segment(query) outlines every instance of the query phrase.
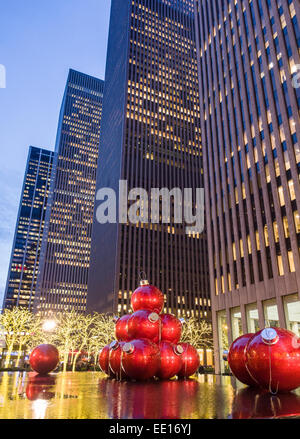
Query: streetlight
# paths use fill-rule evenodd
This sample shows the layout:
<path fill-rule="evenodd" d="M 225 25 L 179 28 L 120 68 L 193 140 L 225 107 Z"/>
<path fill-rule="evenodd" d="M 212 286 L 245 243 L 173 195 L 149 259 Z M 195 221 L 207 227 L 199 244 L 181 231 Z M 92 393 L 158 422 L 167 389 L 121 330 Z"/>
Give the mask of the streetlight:
<path fill-rule="evenodd" d="M 51 332 L 52 331 L 56 328 L 57 324 L 55 320 L 49 320 L 51 319 L 47 320 L 43 323 L 43 330 L 47 332 Z"/>

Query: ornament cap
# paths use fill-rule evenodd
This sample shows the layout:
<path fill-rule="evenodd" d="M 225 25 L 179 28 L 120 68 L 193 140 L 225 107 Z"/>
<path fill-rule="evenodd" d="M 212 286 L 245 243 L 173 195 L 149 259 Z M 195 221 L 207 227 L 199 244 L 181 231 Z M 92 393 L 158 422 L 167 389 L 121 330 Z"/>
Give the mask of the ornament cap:
<path fill-rule="evenodd" d="M 148 316 L 148 320 L 152 323 L 154 323 L 158 321 L 159 319 L 159 315 L 157 313 L 153 312 Z"/>
<path fill-rule="evenodd" d="M 125 345 L 123 347 L 123 352 L 128 353 L 126 354 L 130 354 L 134 352 L 134 345 L 131 343 L 125 343 Z"/>
<path fill-rule="evenodd" d="M 115 315 L 114 317 L 113 315 L 113 321 L 116 325 L 117 321 L 118 323 L 119 317 Z"/>
<path fill-rule="evenodd" d="M 115 350 L 119 347 L 119 343 L 115 340 L 111 342 L 110 347 L 111 349 Z"/>
<path fill-rule="evenodd" d="M 147 279 L 143 279 L 141 280 L 140 281 L 140 286 L 145 286 L 149 285 L 149 281 Z"/>
<path fill-rule="evenodd" d="M 186 323 L 184 322 L 186 322 L 184 318 L 180 318 L 179 320 L 182 325 Z"/>
<path fill-rule="evenodd" d="M 175 347 L 174 345 L 174 350 L 175 354 L 179 355 L 183 354 L 184 350 L 182 346 L 180 345 L 176 345 Z"/>
<path fill-rule="evenodd" d="M 274 328 L 266 328 L 262 331 L 261 335 L 262 339 L 265 344 L 272 345 L 277 343 L 279 339 L 277 332 Z"/>

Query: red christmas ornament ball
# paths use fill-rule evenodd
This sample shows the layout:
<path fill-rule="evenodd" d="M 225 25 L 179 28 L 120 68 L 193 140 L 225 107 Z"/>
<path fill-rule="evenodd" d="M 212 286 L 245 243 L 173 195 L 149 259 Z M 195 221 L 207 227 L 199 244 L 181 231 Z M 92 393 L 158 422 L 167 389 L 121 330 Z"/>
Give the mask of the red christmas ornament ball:
<path fill-rule="evenodd" d="M 290 391 L 295 389 L 300 386 L 300 338 L 296 336 L 293 332 L 279 328 L 267 328 L 256 333 L 249 341 L 246 350 L 246 366 L 253 377 L 260 385 L 260 386 L 273 393 Z"/>
<path fill-rule="evenodd" d="M 182 325 L 179 319 L 177 319 L 174 315 L 168 314 L 163 314 L 159 317 L 161 317 L 161 323 L 162 327 L 161 332 L 161 341 L 165 341 L 176 344 L 179 342 L 181 336 L 182 326 Z"/>
<path fill-rule="evenodd" d="M 117 379 L 122 379 L 126 378 L 126 375 L 123 369 L 122 364 L 122 358 L 123 354 L 122 349 L 125 343 L 126 342 L 120 342 L 114 341 L 110 344 L 109 357 L 109 365 L 111 372 L 115 375 Z"/>
<path fill-rule="evenodd" d="M 145 310 L 139 310 L 132 314 L 132 315 L 128 321 L 128 334 L 131 339 L 139 339 L 144 338 L 156 343 L 159 341 L 161 328 L 161 321 L 159 316 L 157 313 Z"/>
<path fill-rule="evenodd" d="M 46 375 L 52 371 L 57 367 L 59 360 L 59 353 L 56 347 L 50 344 L 43 344 L 38 346 L 31 352 L 29 360 L 30 365 L 34 371 L 42 375 Z"/>
<path fill-rule="evenodd" d="M 128 334 L 128 320 L 129 320 L 131 316 L 129 313 L 128 315 L 124 315 L 117 320 L 115 328 L 116 337 L 118 341 L 130 341 L 130 338 Z"/>
<path fill-rule="evenodd" d="M 246 348 L 249 341 L 255 334 L 251 333 L 247 334 L 241 336 L 234 341 L 230 347 L 228 355 L 228 362 L 231 370 L 233 374 L 238 380 L 244 384 L 251 386 L 257 386 L 257 382 L 252 378 L 248 371 L 246 367 Z"/>
<path fill-rule="evenodd" d="M 146 339 L 142 339 L 138 340 L 133 340 L 125 344 L 122 349 L 123 351 L 122 363 L 125 373 L 131 378 L 139 381 L 149 379 L 155 376 L 158 370 L 160 363 L 160 351 L 157 345 Z"/>
<path fill-rule="evenodd" d="M 134 311 L 142 310 L 146 310 L 160 314 L 163 308 L 164 304 L 164 296 L 162 292 L 155 286 L 151 285 L 146 281 L 142 281 L 140 287 L 135 290 L 131 297 L 131 305 Z"/>
<path fill-rule="evenodd" d="M 173 344 L 168 342 L 161 342 L 159 345 L 161 359 L 159 368 L 156 374 L 157 377 L 164 380 L 169 379 L 177 375 L 181 369 L 182 365 L 182 358 L 183 350 L 182 346 Z"/>
<path fill-rule="evenodd" d="M 114 375 L 112 371 L 109 366 L 110 348 L 110 344 L 108 345 L 106 345 L 101 351 L 99 355 L 99 364 L 102 371 L 108 375 L 108 376 L 113 377 Z"/>
<path fill-rule="evenodd" d="M 200 364 L 200 361 L 199 356 L 197 351 L 193 346 L 188 343 L 180 343 L 179 346 L 182 346 L 183 350 L 182 357 L 182 366 L 178 374 L 178 377 L 183 378 L 187 378 L 194 374 L 199 368 Z"/>

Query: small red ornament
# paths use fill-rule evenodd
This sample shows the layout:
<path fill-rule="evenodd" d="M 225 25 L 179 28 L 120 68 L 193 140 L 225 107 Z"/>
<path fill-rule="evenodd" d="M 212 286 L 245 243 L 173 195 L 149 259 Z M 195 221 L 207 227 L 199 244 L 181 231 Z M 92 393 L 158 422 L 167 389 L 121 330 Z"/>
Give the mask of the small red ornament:
<path fill-rule="evenodd" d="M 193 346 L 188 343 L 180 343 L 179 345 L 183 347 L 182 361 L 183 363 L 181 369 L 178 374 L 178 377 L 183 378 L 187 378 L 194 374 L 199 368 L 200 364 L 200 361 L 199 356 L 197 351 Z"/>
<path fill-rule="evenodd" d="M 300 338 L 290 331 L 279 328 L 267 328 L 256 333 L 249 341 L 246 350 L 246 365 L 250 373 L 257 382 L 259 382 L 260 386 L 273 393 L 289 391 L 293 390 L 300 386 Z"/>
<path fill-rule="evenodd" d="M 52 371 L 57 367 L 59 360 L 59 353 L 56 347 L 50 344 L 43 344 L 38 346 L 31 352 L 29 360 L 30 365 L 34 371 L 42 375 L 46 375 Z"/>
<path fill-rule="evenodd" d="M 163 308 L 164 304 L 164 296 L 162 292 L 156 287 L 149 284 L 147 280 L 143 280 L 140 284 L 140 287 L 135 290 L 131 297 L 131 305 L 134 311 L 142 310 L 146 310 L 154 312 L 160 314 Z"/>
<path fill-rule="evenodd" d="M 122 363 L 125 373 L 131 378 L 137 380 L 146 380 L 153 377 L 157 373 L 160 363 L 160 352 L 158 346 L 145 338 L 140 340 L 133 340 L 127 343 L 123 347 L 123 354 Z"/>
<path fill-rule="evenodd" d="M 126 342 L 120 342 L 114 341 L 110 344 L 109 357 L 109 365 L 111 372 L 115 375 L 117 379 L 125 379 L 126 375 L 123 369 L 122 364 L 122 358 L 123 354 L 122 349 L 125 343 Z"/>
<path fill-rule="evenodd" d="M 128 334 L 132 340 L 144 338 L 156 343 L 159 341 L 161 329 L 161 321 L 159 316 L 157 313 L 145 310 L 139 310 L 132 315 L 128 321 Z"/>
<path fill-rule="evenodd" d="M 182 358 L 183 350 L 182 346 L 169 343 L 170 342 L 161 342 L 159 345 L 161 359 L 160 366 L 156 375 L 158 378 L 166 380 L 176 376 L 181 369 L 182 365 Z"/>
<path fill-rule="evenodd" d="M 161 336 L 161 340 L 176 344 L 179 342 L 181 335 L 182 325 L 179 319 L 178 319 L 174 316 L 170 314 L 163 314 L 159 317 L 161 317 L 162 327 Z"/>
<path fill-rule="evenodd" d="M 110 346 L 111 345 L 106 345 L 101 351 L 99 355 L 99 364 L 102 371 L 108 375 L 108 376 L 113 377 L 114 375 L 110 368 L 109 367 Z"/>
<path fill-rule="evenodd" d="M 128 314 L 123 316 L 116 321 L 116 325 L 115 329 L 116 337 L 118 341 L 130 341 L 130 338 L 128 334 L 128 320 L 130 319 L 131 315 L 132 314 Z"/>
<path fill-rule="evenodd" d="M 258 384 L 249 373 L 246 367 L 246 347 L 249 341 L 255 334 L 251 333 L 247 334 L 241 336 L 234 341 L 231 346 L 228 355 L 227 359 L 230 367 L 233 374 L 238 380 L 244 384 L 251 386 L 257 386 Z"/>

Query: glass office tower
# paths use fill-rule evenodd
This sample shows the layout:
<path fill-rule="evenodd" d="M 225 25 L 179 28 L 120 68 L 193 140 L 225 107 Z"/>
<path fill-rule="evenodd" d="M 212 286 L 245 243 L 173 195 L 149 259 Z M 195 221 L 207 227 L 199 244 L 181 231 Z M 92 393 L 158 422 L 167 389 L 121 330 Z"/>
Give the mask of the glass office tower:
<path fill-rule="evenodd" d="M 203 179 L 200 122 L 200 108 L 198 87 L 193 0 L 112 0 L 105 84 L 99 166 L 97 176 L 97 190 L 106 186 L 119 193 L 119 180 L 127 180 L 129 190 L 137 187 L 145 189 L 149 194 L 151 188 L 203 188 Z M 205 234 L 185 235 L 185 224 L 174 223 L 174 210 L 170 215 L 170 224 L 137 221 L 136 223 L 99 224 L 94 216 L 91 258 L 88 293 L 88 309 L 102 311 L 125 313 L 130 310 L 130 296 L 139 283 L 141 271 L 145 273 L 149 281 L 159 287 L 165 294 L 166 310 L 183 317 L 209 318 L 210 308 L 206 240 Z M 96 210 L 100 203 L 96 199 Z"/>
<path fill-rule="evenodd" d="M 91 232 L 95 193 L 96 175 L 98 155 L 104 81 L 76 71 L 70 70 L 64 95 L 60 114 L 56 144 L 53 171 L 53 179 L 50 192 L 50 199 L 42 248 L 36 299 L 34 306 L 35 311 L 45 313 L 74 309 L 81 313 L 86 309 L 87 286 L 91 240 Z"/>
<path fill-rule="evenodd" d="M 20 203 L 8 275 L 3 305 L 3 309 L 18 306 L 31 310 L 33 306 L 39 263 L 41 245 L 45 222 L 46 209 L 49 192 L 50 180 L 54 153 L 50 151 L 36 147 L 30 146 L 28 156 Z"/>
<path fill-rule="evenodd" d="M 217 372 L 224 369 L 224 364 L 220 364 L 223 351 L 231 341 L 243 333 L 256 331 L 266 326 L 279 326 L 294 330 L 299 336 L 300 320 L 300 263 L 299 258 L 300 236 L 300 188 L 299 184 L 300 164 L 300 122 L 299 118 L 300 88 L 296 88 L 295 74 L 300 71 L 300 3 L 296 0 L 195 0 L 196 23 L 202 138 L 206 195 L 206 211 L 215 352 Z"/>

